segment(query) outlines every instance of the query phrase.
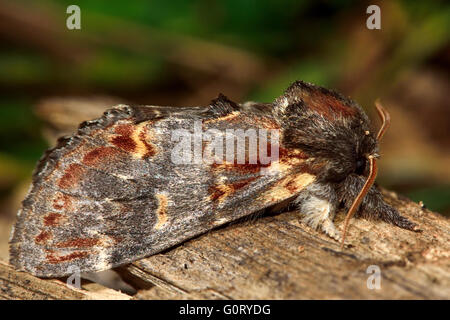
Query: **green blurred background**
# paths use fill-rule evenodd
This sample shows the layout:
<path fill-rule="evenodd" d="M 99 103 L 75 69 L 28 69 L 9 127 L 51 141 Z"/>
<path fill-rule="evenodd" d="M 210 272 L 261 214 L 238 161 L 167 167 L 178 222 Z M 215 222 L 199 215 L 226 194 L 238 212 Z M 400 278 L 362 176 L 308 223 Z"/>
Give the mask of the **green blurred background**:
<path fill-rule="evenodd" d="M 8 221 L 3 234 L 7 234 L 20 202 L 29 185 L 31 173 L 36 162 L 52 141 L 51 134 L 67 128 L 69 122 L 78 122 L 119 101 L 131 103 L 161 105 L 207 105 L 220 91 L 237 102 L 251 100 L 268 102 L 280 95 L 293 80 L 300 79 L 338 90 L 360 102 L 378 127 L 379 123 L 373 110 L 373 102 L 379 97 L 392 116 L 392 125 L 382 144 L 379 184 L 417 201 L 422 200 L 429 209 L 450 215 L 450 152 L 449 55 L 450 6 L 444 1 L 251 1 L 247 0 L 215 1 L 93 1 L 76 1 L 81 10 L 81 30 L 66 29 L 67 7 L 75 1 L 9 1 L 0 0 L 0 218 Z M 377 3 L 381 9 L 381 30 L 367 30 L 366 25 L 366 7 Z M 84 102 L 71 105 L 67 101 Z"/>

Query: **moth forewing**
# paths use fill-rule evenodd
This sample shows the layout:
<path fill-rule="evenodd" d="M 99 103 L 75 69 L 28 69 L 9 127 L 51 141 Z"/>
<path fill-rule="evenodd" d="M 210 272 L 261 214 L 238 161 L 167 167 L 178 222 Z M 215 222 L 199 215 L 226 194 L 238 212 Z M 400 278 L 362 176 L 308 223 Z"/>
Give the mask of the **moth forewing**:
<path fill-rule="evenodd" d="M 368 118 L 356 103 L 332 91 L 297 80 L 273 103 L 246 103 L 240 106 L 221 95 L 205 107 L 118 106 L 105 112 L 101 118 L 83 123 L 72 136 L 60 139 L 56 147 L 47 151 L 37 165 L 30 190 L 22 204 L 10 242 L 10 262 L 15 267 L 41 277 L 59 277 L 68 275 L 75 266 L 81 272 L 99 271 L 119 266 L 162 251 L 226 223 L 275 206 L 295 204 L 306 223 L 323 231 L 337 241 L 340 236 L 332 221 L 339 203 L 349 209 L 344 230 L 344 238 L 349 220 L 358 207 L 369 217 L 376 217 L 412 231 L 415 226 L 383 201 L 380 193 L 373 185 L 376 173 L 376 160 L 369 156 L 370 173 L 368 178 L 358 174 L 358 164 L 365 155 L 376 155 L 377 139 L 370 133 Z M 376 107 L 387 123 L 389 118 L 383 108 Z M 383 136 L 385 124 L 377 137 Z"/>

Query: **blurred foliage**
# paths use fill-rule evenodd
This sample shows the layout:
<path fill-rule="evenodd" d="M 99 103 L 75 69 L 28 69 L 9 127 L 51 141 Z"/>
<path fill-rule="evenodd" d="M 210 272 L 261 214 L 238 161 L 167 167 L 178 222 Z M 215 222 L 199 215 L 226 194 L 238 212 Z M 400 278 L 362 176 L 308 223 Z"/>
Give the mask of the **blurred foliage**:
<path fill-rule="evenodd" d="M 34 165 L 47 145 L 41 134 L 42 124 L 32 110 L 41 99 L 54 96 L 71 96 L 110 95 L 135 103 L 177 105 L 205 105 L 221 91 L 237 101 L 270 101 L 281 94 L 292 81 L 300 79 L 335 89 L 353 97 L 364 106 L 371 106 L 375 98 L 382 96 L 407 111 L 420 115 L 425 109 L 413 109 L 405 102 L 407 90 L 397 90 L 402 83 L 408 88 L 423 70 L 432 70 L 432 79 L 439 78 L 440 72 L 448 73 L 449 51 L 450 8 L 446 1 L 399 1 L 379 2 L 382 14 L 382 30 L 366 30 L 366 7 L 374 2 L 356 1 L 258 1 L 254 0 L 202 1 L 124 1 L 88 0 L 76 1 L 81 10 L 81 30 L 69 30 L 65 27 L 66 7 L 74 2 L 69 0 L 15 1 L 4 1 L 0 7 L 0 189 L 4 197 L 29 176 Z M 427 159 L 425 166 L 413 169 L 422 172 L 420 178 L 398 181 L 389 180 L 389 171 L 380 177 L 383 184 L 394 188 L 416 200 L 424 200 L 429 208 L 450 213 L 448 167 L 437 172 Z M 445 167 L 449 146 L 439 138 L 424 141 L 424 145 L 435 145 L 436 166 Z M 444 100 L 444 106 L 436 113 L 448 118 L 448 100 Z M 440 100 L 446 85 L 444 80 L 443 89 L 434 93 Z M 414 122 L 419 130 L 427 130 Z M 404 144 L 399 137 L 396 145 Z M 409 137 L 404 132 L 400 137 Z"/>

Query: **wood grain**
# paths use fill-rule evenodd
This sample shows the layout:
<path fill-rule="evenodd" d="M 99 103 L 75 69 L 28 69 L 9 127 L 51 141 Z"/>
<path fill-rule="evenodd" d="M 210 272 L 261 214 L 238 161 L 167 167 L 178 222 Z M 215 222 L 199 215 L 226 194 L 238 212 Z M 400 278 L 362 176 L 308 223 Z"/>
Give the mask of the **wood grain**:
<path fill-rule="evenodd" d="M 63 282 L 55 279 L 49 280 L 45 280 L 37 278 L 27 273 L 15 271 L 12 267 L 1 261 L 0 262 L 0 299 L 5 300 L 53 300 L 57 299 L 72 300 L 86 299 L 105 300 L 130 299 L 130 297 L 117 291 L 93 283 L 85 285 L 83 290 L 70 287 Z"/>
<path fill-rule="evenodd" d="M 5 264 L 0 264 L 0 297 L 4 299 L 101 299 L 122 298 L 145 299 L 450 299 L 450 224 L 447 218 L 422 208 L 417 204 L 405 199 L 398 199 L 395 193 L 385 194 L 388 202 L 395 206 L 400 212 L 420 225 L 422 233 L 415 233 L 397 228 L 382 222 L 353 219 L 347 239 L 347 247 L 341 252 L 338 243 L 307 227 L 299 221 L 298 213 L 290 212 L 259 217 L 252 217 L 215 230 L 164 252 L 117 269 L 124 279 L 137 289 L 137 293 L 131 296 L 98 285 L 94 288 L 84 285 L 82 290 L 71 289 L 59 280 L 42 280 L 25 273 L 17 272 Z M 367 288 L 367 280 L 371 274 L 365 272 L 370 265 L 379 266 L 381 273 L 381 288 L 372 290 Z M 344 212 L 340 212 L 335 221 L 338 228 L 342 229 Z"/>

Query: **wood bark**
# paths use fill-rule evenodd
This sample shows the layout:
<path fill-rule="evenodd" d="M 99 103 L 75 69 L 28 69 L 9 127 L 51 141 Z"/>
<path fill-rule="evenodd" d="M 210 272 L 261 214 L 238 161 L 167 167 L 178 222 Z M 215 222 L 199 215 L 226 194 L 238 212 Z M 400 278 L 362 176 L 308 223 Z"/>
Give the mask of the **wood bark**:
<path fill-rule="evenodd" d="M 137 290 L 133 296 L 92 283 L 84 283 L 81 290 L 68 287 L 62 280 L 43 280 L 22 272 L 17 272 L 4 263 L 0 263 L 0 298 L 7 299 L 450 299 L 450 226 L 449 220 L 391 192 L 384 192 L 386 200 L 397 208 L 402 214 L 419 224 L 422 232 L 418 233 L 403 230 L 383 222 L 352 219 L 345 248 L 340 250 L 340 244 L 319 232 L 304 225 L 295 211 L 257 217 L 253 216 L 217 229 L 166 251 L 117 269 L 122 278 Z M 380 271 L 380 288 L 369 289 L 370 285 L 376 286 L 370 267 Z M 336 216 L 335 224 L 342 231 L 344 211 Z"/>

